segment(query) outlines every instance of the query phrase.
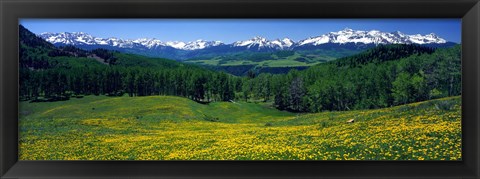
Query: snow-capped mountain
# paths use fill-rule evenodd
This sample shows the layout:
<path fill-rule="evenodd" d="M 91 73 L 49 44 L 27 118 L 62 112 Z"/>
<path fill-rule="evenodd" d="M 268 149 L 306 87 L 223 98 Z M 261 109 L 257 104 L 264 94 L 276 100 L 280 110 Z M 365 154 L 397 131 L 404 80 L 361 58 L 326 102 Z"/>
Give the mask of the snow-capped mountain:
<path fill-rule="evenodd" d="M 90 45 L 99 43 L 95 41 L 95 38 L 88 34 L 81 32 L 75 32 L 71 33 L 67 32 L 62 32 L 64 33 L 42 33 L 38 36 L 40 37 L 51 43 L 56 44 L 60 44 L 58 43 L 65 44 L 69 44 L 74 45 L 81 44 Z M 105 46 L 106 45 L 108 43 L 104 42 Z"/>
<path fill-rule="evenodd" d="M 346 28 L 340 31 L 327 33 L 319 36 L 312 37 L 297 41 L 287 38 L 270 40 L 264 37 L 257 36 L 250 39 L 226 44 L 219 41 L 214 41 L 198 40 L 189 42 L 173 41 L 163 41 L 159 39 L 151 38 L 143 38 L 132 40 L 126 40 L 114 37 L 108 38 L 95 37 L 86 33 L 80 32 L 44 33 L 37 35 L 56 46 L 71 45 L 88 50 L 99 48 L 104 48 L 113 50 L 126 51 L 130 53 L 136 53 L 149 56 L 169 58 L 179 60 L 197 57 L 203 55 L 215 56 L 247 51 L 252 52 L 272 52 L 280 50 L 313 50 L 325 48 L 333 49 L 338 48 L 344 48 L 356 50 L 370 48 L 382 44 L 416 44 L 425 45 L 433 47 L 446 47 L 455 44 L 444 39 L 432 33 L 423 35 L 419 34 L 409 35 L 398 31 L 394 32 L 383 32 L 376 30 L 363 31 Z"/>
<path fill-rule="evenodd" d="M 128 48 L 143 47 L 149 49 L 151 49 L 162 46 L 168 46 L 176 49 L 187 50 L 196 50 L 210 47 L 214 46 L 223 45 L 223 43 L 219 41 L 211 41 L 199 40 L 190 42 L 170 41 L 164 42 L 160 40 L 153 38 L 152 39 L 144 38 L 133 40 L 125 40 L 113 37 L 109 38 L 98 38 L 82 32 L 64 32 L 60 33 L 42 33 L 38 36 L 55 45 L 69 45 L 80 46 L 97 45 L 95 46 L 103 45 L 116 47 L 123 48 Z"/>
<path fill-rule="evenodd" d="M 237 47 L 246 47 L 250 49 L 253 48 L 260 50 L 266 48 L 271 49 L 275 49 L 280 50 L 287 49 L 293 46 L 295 43 L 294 41 L 288 38 L 285 38 L 281 40 L 277 39 L 272 41 L 270 41 L 263 37 L 257 36 L 253 38 L 248 40 L 242 41 L 238 41 L 233 43 L 232 46 Z"/>
<path fill-rule="evenodd" d="M 442 44 L 448 42 L 444 39 L 439 37 L 433 33 L 425 35 L 415 34 L 417 35 L 408 35 L 398 31 L 390 33 L 386 32 L 382 32 L 377 30 L 364 31 L 358 30 L 354 30 L 347 28 L 337 32 L 331 32 L 320 36 L 312 37 L 302 40 L 298 42 L 298 46 L 309 45 L 313 45 L 315 46 L 323 44 L 332 43 L 342 44 L 351 43 L 373 44 L 377 45 L 378 44 Z"/>
<path fill-rule="evenodd" d="M 263 37 L 257 36 L 253 38 L 248 40 L 242 41 L 238 41 L 233 43 L 232 46 L 237 47 L 246 47 L 250 49 L 253 48 L 259 50 L 267 48 L 270 49 L 275 49 L 280 50 L 287 49 L 293 46 L 295 43 L 294 41 L 288 38 L 285 38 L 281 40 L 277 39 L 272 41 L 270 41 Z"/>
<path fill-rule="evenodd" d="M 182 48 L 182 49 L 187 50 L 192 50 L 205 49 L 203 48 L 218 46 L 223 45 L 225 44 L 220 41 L 209 41 L 201 40 L 202 39 L 186 43 Z"/>
<path fill-rule="evenodd" d="M 296 43 L 294 41 L 288 38 L 285 38 L 281 40 L 278 39 L 271 42 L 274 44 L 278 44 L 277 45 L 283 48 L 287 48 L 294 47 L 292 46 Z"/>
<path fill-rule="evenodd" d="M 260 50 L 265 48 L 278 50 L 291 49 L 301 46 L 310 45 L 317 46 L 330 43 L 339 44 L 353 43 L 370 44 L 442 44 L 448 41 L 432 33 L 424 35 L 418 34 L 412 35 L 408 35 L 398 31 L 389 33 L 376 30 L 365 31 L 346 29 L 336 32 L 332 32 L 318 36 L 305 39 L 295 42 L 288 38 L 271 40 L 258 36 L 248 40 L 234 42 L 228 45 L 235 47 L 245 47 L 249 49 Z M 123 48 L 143 47 L 149 49 L 161 46 L 166 46 L 183 50 L 196 50 L 223 45 L 227 45 L 219 41 L 212 41 L 198 40 L 190 42 L 170 41 L 166 42 L 156 39 L 151 39 L 145 38 L 133 40 L 125 40 L 117 38 L 98 38 L 82 32 L 64 32 L 60 33 L 43 33 L 38 36 L 51 43 L 61 45 L 105 45 Z"/>
<path fill-rule="evenodd" d="M 154 39 L 142 38 L 141 39 L 137 39 L 132 41 L 133 43 L 140 44 L 150 49 L 153 48 L 160 46 L 165 46 L 165 43 L 160 40 L 153 38 Z"/>

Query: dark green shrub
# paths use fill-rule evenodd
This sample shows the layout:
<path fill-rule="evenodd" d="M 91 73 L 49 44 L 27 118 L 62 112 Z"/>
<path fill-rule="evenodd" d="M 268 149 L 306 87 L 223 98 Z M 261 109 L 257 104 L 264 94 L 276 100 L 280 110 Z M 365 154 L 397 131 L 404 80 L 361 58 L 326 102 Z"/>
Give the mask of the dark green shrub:
<path fill-rule="evenodd" d="M 335 114 L 330 113 L 328 116 L 329 121 L 330 120 L 334 120 L 335 118 Z"/>
<path fill-rule="evenodd" d="M 327 123 L 325 122 L 321 122 L 321 127 L 323 128 L 327 127 Z"/>
<path fill-rule="evenodd" d="M 214 122 L 219 122 L 219 118 L 217 117 L 215 117 L 203 114 L 204 115 L 203 119 L 207 121 Z"/>
<path fill-rule="evenodd" d="M 436 109 L 446 111 L 452 110 L 453 106 L 454 108 L 455 102 L 450 100 L 444 100 L 446 101 L 441 101 L 436 104 L 435 105 Z"/>

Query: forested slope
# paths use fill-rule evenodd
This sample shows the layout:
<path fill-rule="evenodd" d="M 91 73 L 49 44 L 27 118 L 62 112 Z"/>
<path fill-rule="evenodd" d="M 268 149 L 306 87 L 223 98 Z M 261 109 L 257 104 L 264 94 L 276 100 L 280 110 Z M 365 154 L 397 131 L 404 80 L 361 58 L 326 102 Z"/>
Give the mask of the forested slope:
<path fill-rule="evenodd" d="M 121 96 L 125 94 L 132 96 L 169 95 L 185 97 L 200 102 L 240 100 L 270 102 L 278 109 L 299 112 L 317 112 L 327 110 L 343 110 L 380 108 L 449 96 L 461 95 L 461 49 L 459 45 L 450 48 L 436 49 L 414 45 L 396 45 L 380 46 L 359 54 L 316 65 L 302 71 L 292 70 L 288 73 L 274 75 L 266 73 L 257 74 L 251 73 L 243 77 L 239 77 L 224 73 L 210 70 L 190 64 L 181 63 L 166 59 L 151 58 L 99 49 L 86 51 L 71 47 L 56 48 L 40 39 L 21 26 L 20 57 L 20 96 L 21 100 L 46 101 L 65 100 L 73 96 L 96 95 Z"/>
<path fill-rule="evenodd" d="M 47 101 L 66 100 L 73 96 L 80 97 L 84 95 L 97 95 L 120 96 L 124 94 L 131 96 L 164 95 L 171 95 L 187 97 L 197 101 L 221 100 L 226 101 L 234 98 L 234 87 L 237 78 L 225 73 L 212 71 L 193 65 L 180 63 L 172 60 L 157 58 L 151 58 L 138 55 L 127 54 L 101 49 L 86 51 L 70 46 L 56 48 L 39 38 L 26 29 L 20 26 L 22 40 L 20 42 L 20 100 Z"/>
<path fill-rule="evenodd" d="M 360 54 L 311 67 L 303 71 L 292 70 L 287 75 L 278 75 L 262 74 L 244 83 L 244 98 L 268 99 L 273 98 L 275 106 L 280 109 L 302 112 L 316 112 L 326 110 L 342 110 L 379 108 L 425 100 L 461 94 L 461 50 L 460 45 L 450 48 L 436 50 L 412 45 L 396 45 L 392 46 L 381 46 Z"/>

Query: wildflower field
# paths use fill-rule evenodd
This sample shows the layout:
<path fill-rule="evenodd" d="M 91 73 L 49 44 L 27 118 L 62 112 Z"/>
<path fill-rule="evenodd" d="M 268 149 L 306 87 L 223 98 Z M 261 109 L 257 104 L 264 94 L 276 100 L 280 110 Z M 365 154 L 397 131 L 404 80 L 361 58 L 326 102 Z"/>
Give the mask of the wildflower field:
<path fill-rule="evenodd" d="M 197 103 L 186 98 L 166 96 L 127 97 L 84 96 L 86 97 L 65 101 L 32 103 L 20 102 L 19 160 L 26 160 L 461 160 L 461 98 L 458 96 L 381 109 L 334 112 L 306 113 L 300 114 L 280 111 L 265 103 L 225 102 L 217 102 L 206 105 Z M 345 123 L 351 119 L 355 119 L 355 123 Z"/>

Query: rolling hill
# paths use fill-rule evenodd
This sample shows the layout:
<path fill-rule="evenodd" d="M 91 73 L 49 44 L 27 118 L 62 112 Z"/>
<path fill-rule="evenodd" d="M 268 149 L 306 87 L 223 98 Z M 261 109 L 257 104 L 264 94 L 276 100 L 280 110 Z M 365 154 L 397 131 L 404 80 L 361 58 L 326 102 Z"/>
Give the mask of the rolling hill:
<path fill-rule="evenodd" d="M 461 114 L 459 97 L 446 98 L 383 109 L 340 112 L 328 112 L 309 114 L 297 114 L 277 110 L 266 105 L 241 102 L 221 102 L 204 105 L 180 97 L 156 96 L 131 98 L 127 97 L 106 97 L 88 96 L 81 99 L 48 103 L 20 103 L 20 117 L 19 160 L 26 160 L 461 160 Z M 355 119 L 355 123 L 345 123 L 351 119 Z"/>

